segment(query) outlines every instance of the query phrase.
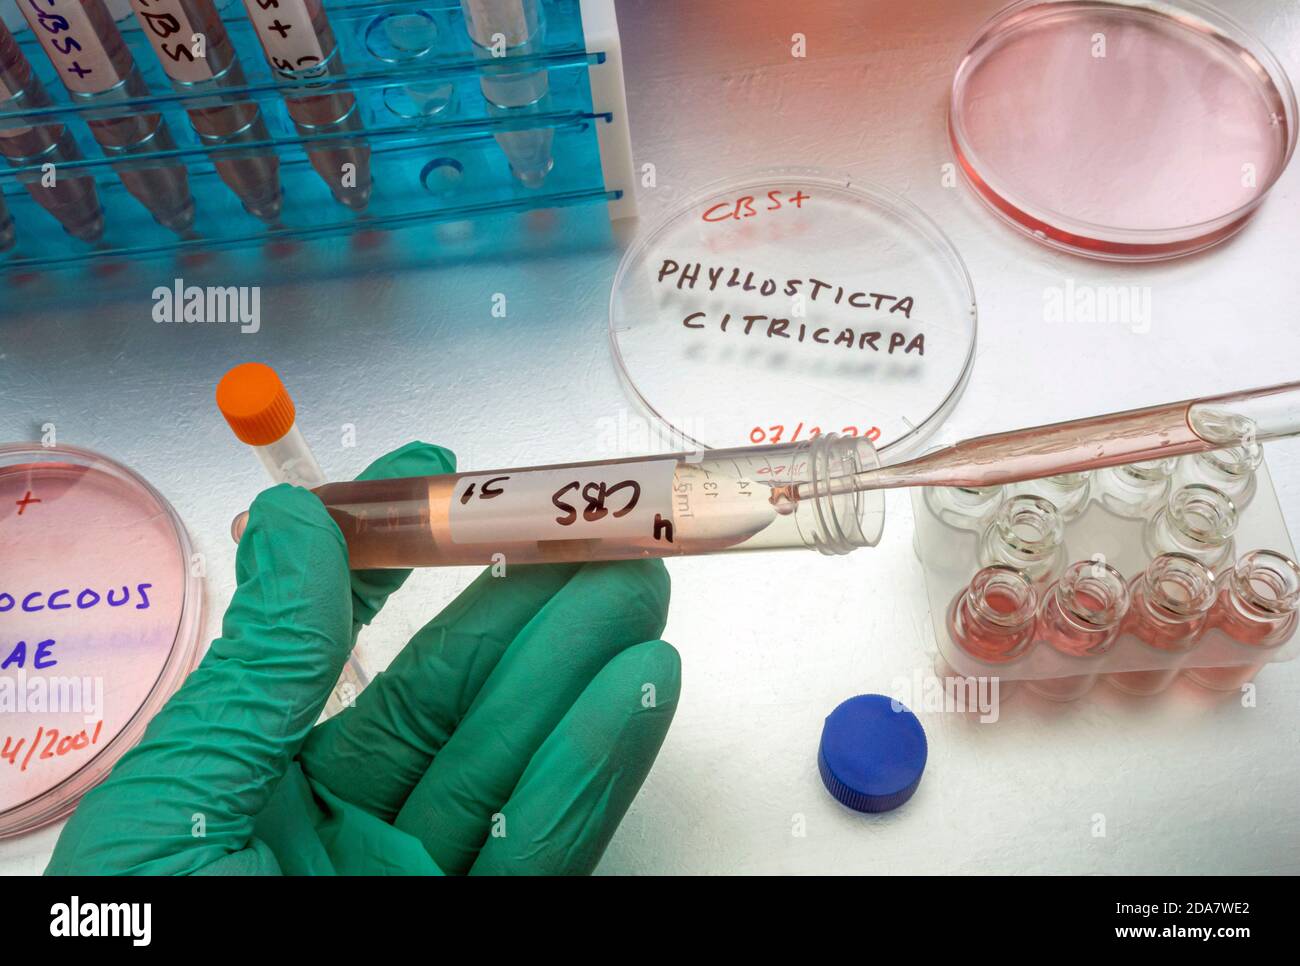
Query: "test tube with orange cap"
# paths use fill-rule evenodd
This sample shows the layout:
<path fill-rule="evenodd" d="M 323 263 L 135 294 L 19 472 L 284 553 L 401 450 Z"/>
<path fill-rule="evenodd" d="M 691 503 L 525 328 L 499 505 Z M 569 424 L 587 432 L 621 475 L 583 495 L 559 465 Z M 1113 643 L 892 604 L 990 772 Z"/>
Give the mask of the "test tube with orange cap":
<path fill-rule="evenodd" d="M 295 406 L 276 371 L 263 363 L 250 362 L 236 366 L 226 373 L 217 386 L 216 397 L 218 406 L 237 438 L 252 448 L 274 482 L 313 488 L 324 484 L 326 479 L 297 424 Z M 369 678 L 354 654 L 350 656 L 335 690 L 326 706 L 325 717 L 334 715 L 364 688 Z M 233 535 L 237 541 L 241 535 L 247 514 L 241 514 L 236 522 Z"/>
<path fill-rule="evenodd" d="M 238 439 L 251 446 L 273 480 L 310 488 L 322 485 L 327 481 L 296 423 L 296 412 L 292 400 L 276 372 L 264 363 L 250 362 L 233 367 L 219 382 L 216 393 L 218 407 Z"/>

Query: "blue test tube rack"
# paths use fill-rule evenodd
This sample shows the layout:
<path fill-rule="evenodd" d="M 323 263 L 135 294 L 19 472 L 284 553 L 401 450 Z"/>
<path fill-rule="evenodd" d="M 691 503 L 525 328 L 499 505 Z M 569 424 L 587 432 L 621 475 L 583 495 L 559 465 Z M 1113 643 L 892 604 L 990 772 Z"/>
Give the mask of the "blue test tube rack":
<path fill-rule="evenodd" d="M 240 0 L 217 3 L 247 78 L 246 86 L 176 92 L 133 16 L 117 23 L 152 93 L 107 107 L 72 103 L 30 30 L 14 31 L 17 40 L 55 105 L 37 110 L 0 111 L 0 126 L 62 123 L 74 134 L 84 158 L 58 164 L 58 177 L 93 175 L 104 211 L 105 235 L 95 244 L 77 240 L 31 198 L 23 181 L 41 179 L 41 166 L 11 167 L 0 160 L 0 189 L 15 226 L 13 247 L 0 255 L 0 274 L 27 278 L 57 269 L 215 251 L 469 219 L 497 213 L 583 205 L 606 205 L 611 219 L 634 215 L 624 89 L 613 0 L 538 0 L 545 26 L 540 39 L 521 52 L 488 59 L 474 49 L 458 0 L 334 0 L 325 4 L 346 74 L 329 80 L 330 88 L 355 95 L 365 131 L 346 137 L 369 146 L 373 188 L 367 208 L 357 213 L 336 201 L 311 166 L 306 148 L 336 135 L 302 136 L 288 115 L 284 98 L 321 92 L 321 81 L 285 79 L 271 71 Z M 169 158 L 185 166 L 197 210 L 193 231 L 181 236 L 157 224 L 146 209 L 127 192 L 110 160 L 95 142 L 85 121 L 118 113 L 162 113 L 178 145 L 175 150 L 135 156 L 125 162 L 147 168 Z M 254 149 L 277 154 L 285 202 L 278 222 L 271 226 L 251 215 L 219 177 L 213 161 Z M 195 104 L 257 102 L 271 134 L 267 143 L 203 146 L 185 112 Z M 540 185 L 526 186 L 514 174 L 496 136 L 506 130 L 553 130 L 553 166 Z M 485 72 L 515 73 L 540 69 L 549 72 L 549 96 L 533 107 L 492 112 L 479 85 Z"/>

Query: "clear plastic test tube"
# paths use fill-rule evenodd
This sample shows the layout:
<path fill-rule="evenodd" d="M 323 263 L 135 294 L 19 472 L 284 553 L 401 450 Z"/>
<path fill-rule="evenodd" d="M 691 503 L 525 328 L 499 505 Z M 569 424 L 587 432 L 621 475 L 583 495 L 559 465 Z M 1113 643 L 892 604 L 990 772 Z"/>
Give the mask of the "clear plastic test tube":
<path fill-rule="evenodd" d="M 69 234 L 84 241 L 93 242 L 101 238 L 104 230 L 104 217 L 93 177 L 59 173 L 59 164 L 80 160 L 82 155 L 66 125 L 59 123 L 0 127 L 0 151 L 12 167 L 40 167 L 53 164 L 52 180 L 24 179 L 24 185 L 33 199 L 59 221 Z M 49 107 L 52 101 L 7 27 L 0 21 L 0 112 L 24 111 Z"/>
<path fill-rule="evenodd" d="M 330 483 L 313 489 L 343 532 L 354 569 L 399 568 L 503 563 L 507 565 L 629 559 L 765 549 L 810 548 L 831 556 L 878 544 L 883 526 L 883 491 L 828 493 L 828 482 L 878 465 L 869 440 L 826 435 L 799 443 L 409 478 Z M 803 496 L 795 502 L 788 497 L 792 484 L 804 484 Z"/>
<path fill-rule="evenodd" d="M 221 96 L 220 88 L 239 88 L 247 83 L 232 44 L 212 0 L 131 0 L 134 13 L 172 84 L 179 91 L 213 90 L 213 99 L 187 109 L 191 124 L 205 146 L 213 147 L 269 141 L 270 136 L 260 110 L 253 100 L 233 102 Z M 278 219 L 282 205 L 278 158 L 271 150 L 266 149 L 224 155 L 213 163 L 224 183 L 238 196 L 249 213 L 271 224 Z M 202 54 L 195 54 L 196 38 L 201 38 Z"/>
<path fill-rule="evenodd" d="M 129 99 L 148 97 L 149 91 L 103 0 L 21 0 L 19 6 L 74 102 L 107 106 L 104 114 L 87 120 L 90 130 L 109 158 L 122 159 L 175 149 L 176 145 L 161 113 L 122 114 L 110 106 Z M 128 191 L 142 203 L 160 225 L 183 234 L 193 226 L 195 209 L 184 166 L 173 162 L 145 164 L 125 159 L 114 167 Z"/>
<path fill-rule="evenodd" d="M 285 97 L 285 104 L 299 134 L 305 137 L 328 136 L 305 147 L 314 169 L 327 184 L 336 200 L 357 212 L 367 207 L 371 195 L 370 149 L 361 139 L 333 135 L 364 131 L 357 98 L 330 79 L 344 74 L 342 59 L 333 30 L 320 0 L 243 0 L 269 64 L 279 76 L 292 80 L 319 80 L 320 94 Z"/>
<path fill-rule="evenodd" d="M 488 62 L 510 55 L 527 55 L 540 38 L 544 26 L 538 0 L 460 0 L 476 57 Z M 517 117 L 542 103 L 549 93 L 549 72 L 544 69 L 484 73 L 479 83 L 490 114 L 503 119 Z M 509 161 L 513 173 L 527 188 L 539 187 L 553 166 L 553 130 L 547 126 L 534 129 L 497 132 L 494 136 Z"/>
<path fill-rule="evenodd" d="M 216 395 L 218 406 L 237 438 L 251 447 L 273 481 L 311 488 L 323 484 L 325 477 L 296 423 L 296 412 L 291 398 L 274 370 L 262 363 L 245 363 L 230 370 L 218 384 Z M 368 683 L 369 678 L 355 654 L 350 654 L 337 685 L 327 702 L 324 716 L 329 717 L 343 710 Z M 243 514 L 237 521 L 242 525 L 233 534 L 237 541 L 242 533 Z"/>

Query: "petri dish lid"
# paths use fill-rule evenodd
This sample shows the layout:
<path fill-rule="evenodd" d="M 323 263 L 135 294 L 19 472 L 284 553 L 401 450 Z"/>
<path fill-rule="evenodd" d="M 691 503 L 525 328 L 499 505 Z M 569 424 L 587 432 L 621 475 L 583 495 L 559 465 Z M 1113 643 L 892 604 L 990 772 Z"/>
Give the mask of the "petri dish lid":
<path fill-rule="evenodd" d="M 965 177 L 981 198 L 1008 223 L 1051 247 L 1109 261 L 1146 261 L 1192 253 L 1221 242 L 1243 227 L 1286 167 L 1296 145 L 1296 97 L 1284 70 L 1262 43 L 1219 12 L 1191 0 L 1023 0 L 1001 11 L 981 29 L 958 68 L 953 83 L 949 123 L 951 140 Z"/>
<path fill-rule="evenodd" d="M 690 448 L 799 442 L 826 433 L 867 437 L 887 459 L 915 449 L 951 410 L 965 386 L 973 358 L 977 311 L 972 284 L 961 258 L 937 226 L 916 207 L 885 189 L 824 171 L 783 168 L 711 185 L 631 244 L 618 269 L 611 294 L 609 329 L 616 364 L 634 396 L 668 429 L 672 446 Z"/>
<path fill-rule="evenodd" d="M 192 668 L 197 657 L 202 626 L 202 579 L 191 571 L 191 542 L 178 516 L 164 498 L 137 474 L 105 457 L 79 448 L 0 445 L 0 711 L 0 837 L 22 833 L 63 817 L 139 738 L 145 726 Z"/>

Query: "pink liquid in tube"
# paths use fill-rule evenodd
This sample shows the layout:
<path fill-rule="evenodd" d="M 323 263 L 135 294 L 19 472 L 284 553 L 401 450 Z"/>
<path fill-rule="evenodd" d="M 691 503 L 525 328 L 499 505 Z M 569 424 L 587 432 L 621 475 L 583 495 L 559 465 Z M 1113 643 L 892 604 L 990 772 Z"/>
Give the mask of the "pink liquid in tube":
<path fill-rule="evenodd" d="M 1112 567 L 1104 563 L 1088 560 L 1072 564 L 1058 582 L 1045 593 L 1039 616 L 1038 635 L 1045 643 L 1064 655 L 1078 660 L 1081 673 L 1064 677 L 1030 681 L 1028 687 L 1041 696 L 1058 701 L 1071 701 L 1087 693 L 1096 682 L 1097 673 L 1089 669 L 1089 665 L 1112 648 L 1117 641 L 1121 624 L 1130 604 L 1128 588 L 1122 576 Z"/>
<path fill-rule="evenodd" d="M 1197 646 L 1207 625 L 1209 612 L 1215 601 L 1214 576 L 1204 564 L 1190 556 L 1178 553 L 1167 553 L 1156 557 L 1130 585 L 1131 604 L 1121 630 L 1154 651 L 1170 654 L 1189 651 Z M 1120 691 L 1135 695 L 1154 695 L 1170 685 L 1180 672 L 1177 665 L 1138 671 L 1118 672 L 1107 675 L 1107 680 Z"/>
<path fill-rule="evenodd" d="M 963 171 L 983 200 L 1013 225 L 1054 247 L 1106 259 L 1140 260 L 1175 256 L 1207 247 L 1235 233 L 1251 215 L 1288 163 L 1295 146 L 1296 101 L 1284 71 L 1263 45 L 1218 12 L 1191 1 L 1180 10 L 1124 0 L 1025 0 L 997 14 L 973 43 L 954 80 L 949 131 Z"/>
<path fill-rule="evenodd" d="M 949 613 L 949 629 L 952 640 L 965 653 L 979 662 L 990 664 L 1003 664 L 1016 660 L 1027 652 L 1034 639 L 1038 598 L 1032 583 L 1024 574 L 1009 567 L 995 565 L 981 569 L 954 601 Z"/>

